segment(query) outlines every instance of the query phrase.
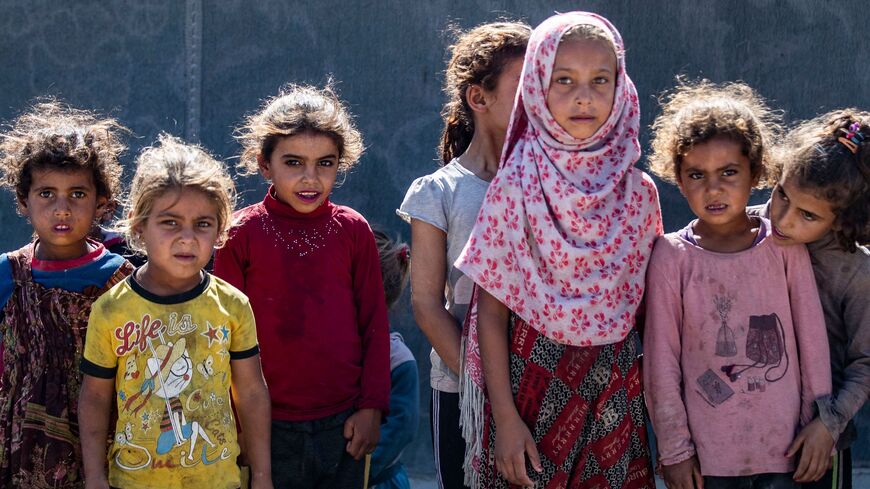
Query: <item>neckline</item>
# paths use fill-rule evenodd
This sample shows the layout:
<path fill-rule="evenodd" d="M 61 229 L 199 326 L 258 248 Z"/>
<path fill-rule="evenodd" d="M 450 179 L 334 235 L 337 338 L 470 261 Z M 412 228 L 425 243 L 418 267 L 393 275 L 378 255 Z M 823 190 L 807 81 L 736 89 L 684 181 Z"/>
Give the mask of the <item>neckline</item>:
<path fill-rule="evenodd" d="M 491 182 L 483 179 L 462 164 L 458 157 L 451 160 L 448 164 L 448 166 L 452 165 L 463 175 L 471 177 L 477 182 L 481 185 L 488 187 Z"/>
<path fill-rule="evenodd" d="M 31 258 L 31 266 L 33 270 L 48 272 L 65 271 L 87 265 L 98 261 L 108 252 L 102 243 L 88 239 L 87 243 L 95 248 L 93 250 L 77 258 L 66 260 L 45 260 L 37 258 L 35 250 L 39 241 L 37 240 L 32 243 Z"/>
<path fill-rule="evenodd" d="M 196 298 L 202 294 L 210 284 L 210 274 L 203 271 L 203 278 L 198 284 L 188 291 L 164 296 L 155 294 L 146 289 L 136 280 L 135 276 L 141 266 L 127 277 L 128 284 L 135 293 L 148 301 L 163 305 L 170 305 L 184 303 Z"/>
<path fill-rule="evenodd" d="M 710 250 L 699 245 L 694 239 L 694 227 L 698 219 L 692 220 L 689 224 L 676 234 L 679 239 L 689 244 L 693 248 L 708 253 L 719 256 L 734 256 L 749 252 L 760 247 L 769 241 L 770 230 L 770 226 L 766 218 L 757 216 L 759 223 L 759 227 L 753 242 L 751 246 L 743 250 L 732 252 L 721 252 Z"/>

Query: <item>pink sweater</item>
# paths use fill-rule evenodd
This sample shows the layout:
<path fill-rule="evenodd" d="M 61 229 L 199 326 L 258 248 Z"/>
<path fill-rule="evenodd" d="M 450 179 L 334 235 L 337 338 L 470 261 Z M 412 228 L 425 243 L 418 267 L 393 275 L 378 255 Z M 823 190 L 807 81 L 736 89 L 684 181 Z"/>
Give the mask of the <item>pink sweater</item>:
<path fill-rule="evenodd" d="M 676 464 L 697 454 L 703 476 L 736 476 L 770 472 L 781 473 L 794 471 L 796 460 L 783 456 L 798 430 L 812 419 L 814 401 L 831 393 L 831 377 L 825 324 L 807 251 L 803 246 L 780 247 L 769 238 L 742 252 L 725 254 L 707 251 L 672 233 L 657 240 L 647 274 L 647 319 L 644 337 L 644 376 L 646 400 L 658 443 L 659 457 L 664 465 Z"/>

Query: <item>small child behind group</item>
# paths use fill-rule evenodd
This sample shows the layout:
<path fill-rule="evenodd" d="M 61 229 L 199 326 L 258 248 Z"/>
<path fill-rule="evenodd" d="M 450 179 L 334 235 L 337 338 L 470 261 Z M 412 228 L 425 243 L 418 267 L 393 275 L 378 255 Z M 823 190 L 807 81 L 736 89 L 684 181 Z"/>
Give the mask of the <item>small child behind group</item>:
<path fill-rule="evenodd" d="M 201 149 L 164 134 L 155 146 L 144 150 L 137 161 L 125 227 L 128 244 L 146 255 L 148 262 L 94 303 L 81 365 L 84 376 L 80 400 L 81 441 L 88 487 L 124 489 L 210 487 L 217 489 L 237 489 L 241 481 L 236 459 L 239 453 L 234 407 L 245 435 L 247 457 L 251 465 L 252 488 L 272 488 L 269 448 L 269 398 L 260 365 L 254 317 L 247 298 L 234 287 L 202 270 L 216 247 L 225 240 L 233 209 L 236 189 L 224 166 Z M 106 440 L 113 434 L 107 457 Z M 110 432 L 109 419 L 118 420 Z"/>
<path fill-rule="evenodd" d="M 796 459 L 787 453 L 798 430 L 812 421 L 814 402 L 830 394 L 830 367 L 822 313 L 808 255 L 804 248 L 775 246 L 768 220 L 747 216 L 746 207 L 752 188 L 765 178 L 773 139 L 773 118 L 762 100 L 745 84 L 682 84 L 665 102 L 662 114 L 655 120 L 650 169 L 663 179 L 676 183 L 697 219 L 678 232 L 668 234 L 656 241 L 647 276 L 644 382 L 647 404 L 655 432 L 665 483 L 672 488 L 792 488 Z"/>
<path fill-rule="evenodd" d="M 240 164 L 245 171 L 262 173 L 272 183 L 262 202 L 238 211 L 227 245 L 215 253 L 214 272 L 248 294 L 257 321 L 264 372 L 271 394 L 273 478 L 276 487 L 354 489 L 363 486 L 365 475 L 364 456 L 376 449 L 382 416 L 389 408 L 390 379 L 389 326 L 376 244 L 370 226 L 360 214 L 347 207 L 333 204 L 329 198 L 337 176 L 353 167 L 363 151 L 362 139 L 348 111 L 332 90 L 293 85 L 266 103 L 262 110 L 248 118 L 238 137 L 244 149 Z"/>
<path fill-rule="evenodd" d="M 410 482 L 400 458 L 404 450 L 414 439 L 419 421 L 419 385 L 417 365 L 413 355 L 406 345 L 401 334 L 393 331 L 390 335 L 390 357 L 391 381 L 389 411 L 381 428 L 380 440 L 371 458 L 369 481 L 369 489 L 410 489 Z M 395 241 L 382 231 L 373 230 L 378 249 L 386 301 L 388 309 L 393 307 L 401 296 L 408 281 L 409 272 L 410 252 L 407 244 Z"/>
<path fill-rule="evenodd" d="M 830 488 L 847 489 L 852 487 L 851 446 L 857 436 L 854 420 L 870 394 L 870 252 L 864 245 L 870 241 L 870 113 L 852 109 L 841 109 L 824 114 L 797 126 L 786 137 L 777 154 L 781 168 L 781 175 L 769 202 L 756 211 L 771 219 L 774 242 L 781 245 L 806 244 L 810 255 L 827 326 L 833 381 L 831 400 L 819 403 L 819 416 L 802 430 L 790 452 L 801 449 L 800 462 L 795 473 L 795 480 L 815 489 Z M 831 449 L 836 444 L 837 452 L 829 470 Z"/>
<path fill-rule="evenodd" d="M 81 452 L 78 435 L 78 395 L 81 379 L 77 366 L 85 340 L 88 317 L 93 301 L 132 271 L 132 267 L 121 256 L 108 252 L 103 245 L 87 238 L 94 222 L 119 191 L 121 167 L 117 156 L 125 149 L 118 136 L 126 130 L 113 119 L 100 118 L 89 112 L 70 108 L 57 100 L 42 101 L 12 123 L 11 128 L 0 136 L 0 183 L 14 192 L 19 211 L 33 226 L 34 240 L 18 250 L 0 255 L 0 338 L 3 350 L 0 383 L 0 487 L 42 487 L 77 488 L 83 485 Z"/>

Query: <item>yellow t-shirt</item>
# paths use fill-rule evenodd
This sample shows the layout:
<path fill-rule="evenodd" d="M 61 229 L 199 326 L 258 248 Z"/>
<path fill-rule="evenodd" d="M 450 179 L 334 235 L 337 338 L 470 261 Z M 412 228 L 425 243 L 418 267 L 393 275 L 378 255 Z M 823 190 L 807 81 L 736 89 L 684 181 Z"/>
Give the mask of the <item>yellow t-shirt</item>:
<path fill-rule="evenodd" d="M 223 280 L 207 274 L 201 284 L 192 291 L 169 297 L 156 296 L 141 287 L 131 276 L 108 291 L 93 304 L 81 368 L 84 374 L 115 380 L 118 419 L 109 455 L 109 485 L 122 488 L 176 488 L 207 487 L 211 489 L 238 488 L 241 482 L 236 460 L 239 450 L 230 396 L 231 376 L 230 360 L 250 357 L 259 353 L 253 314 L 246 296 Z"/>

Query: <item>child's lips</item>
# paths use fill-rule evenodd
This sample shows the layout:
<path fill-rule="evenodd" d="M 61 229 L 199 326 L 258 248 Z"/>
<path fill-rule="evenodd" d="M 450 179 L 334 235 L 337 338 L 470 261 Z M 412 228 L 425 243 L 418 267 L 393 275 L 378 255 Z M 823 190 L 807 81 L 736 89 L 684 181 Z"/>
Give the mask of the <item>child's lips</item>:
<path fill-rule="evenodd" d="M 190 254 L 180 253 L 174 255 L 175 258 L 181 261 L 193 261 L 197 258 L 195 254 Z"/>
<path fill-rule="evenodd" d="M 304 202 L 309 203 L 313 203 L 317 201 L 322 193 L 315 191 L 303 191 L 301 192 L 296 192 L 297 197 Z"/>
<path fill-rule="evenodd" d="M 787 235 L 781 232 L 777 227 L 772 225 L 771 228 L 772 226 L 773 235 L 777 238 L 781 240 L 787 240 L 791 238 Z"/>
<path fill-rule="evenodd" d="M 594 116 L 590 115 L 576 115 L 578 116 L 573 116 L 569 118 L 574 122 L 581 123 L 586 123 L 593 122 L 596 120 Z"/>
<path fill-rule="evenodd" d="M 714 213 L 720 213 L 724 211 L 728 207 L 727 204 L 718 203 L 713 204 L 708 205 L 704 208 L 709 212 Z"/>
<path fill-rule="evenodd" d="M 61 223 L 57 224 L 53 227 L 54 231 L 64 233 L 62 232 L 67 232 L 71 230 L 71 226 L 67 224 Z"/>

